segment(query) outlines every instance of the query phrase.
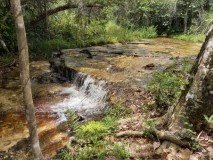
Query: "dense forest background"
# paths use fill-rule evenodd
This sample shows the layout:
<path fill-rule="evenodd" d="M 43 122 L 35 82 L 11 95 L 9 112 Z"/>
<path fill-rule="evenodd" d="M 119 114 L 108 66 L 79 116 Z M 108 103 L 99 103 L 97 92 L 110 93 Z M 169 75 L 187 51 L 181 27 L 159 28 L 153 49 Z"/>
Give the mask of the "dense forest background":
<path fill-rule="evenodd" d="M 67 48 L 81 47 L 99 44 L 121 42 L 137 40 L 144 38 L 150 38 L 158 36 L 170 36 L 176 38 L 197 42 L 200 42 L 204 40 L 204 35 L 208 30 L 213 20 L 213 11 L 212 6 L 213 2 L 210 0 L 130 0 L 124 0 L 120 1 L 116 0 L 88 0 L 84 1 L 80 0 L 50 0 L 23 0 L 22 4 L 27 31 L 27 35 L 29 42 L 30 54 L 31 58 L 39 57 L 39 54 L 44 53 L 46 58 L 51 51 Z M 9 0 L 2 0 L 0 7 L 0 37 L 1 41 L 0 50 L 1 56 L 7 52 L 10 53 L 14 53 L 17 49 L 14 25 L 12 22 L 12 18 Z M 8 53 L 6 57 L 2 56 L 5 62 L 8 58 Z"/>

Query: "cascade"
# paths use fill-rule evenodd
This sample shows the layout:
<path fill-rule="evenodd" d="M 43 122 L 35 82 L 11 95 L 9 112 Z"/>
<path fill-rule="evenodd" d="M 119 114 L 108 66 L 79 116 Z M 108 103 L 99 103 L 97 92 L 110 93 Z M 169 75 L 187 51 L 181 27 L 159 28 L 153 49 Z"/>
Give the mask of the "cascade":
<path fill-rule="evenodd" d="M 44 112 L 55 113 L 53 114 L 57 116 L 57 124 L 61 124 L 67 120 L 66 114 L 68 110 L 70 110 L 74 112 L 79 116 L 85 120 L 90 120 L 95 118 L 106 113 L 108 109 L 107 95 L 107 91 L 104 88 L 106 82 L 102 80 L 98 81 L 94 79 L 90 76 L 86 74 L 82 73 L 78 73 L 77 71 L 67 68 L 63 68 L 63 72 L 62 69 L 60 73 L 64 78 L 66 78 L 70 83 L 75 84 L 71 87 L 66 87 L 61 90 L 58 94 L 59 96 L 64 95 L 69 95 L 62 101 L 57 103 L 51 104 L 45 105 L 47 106 L 39 107 L 36 112 Z"/>

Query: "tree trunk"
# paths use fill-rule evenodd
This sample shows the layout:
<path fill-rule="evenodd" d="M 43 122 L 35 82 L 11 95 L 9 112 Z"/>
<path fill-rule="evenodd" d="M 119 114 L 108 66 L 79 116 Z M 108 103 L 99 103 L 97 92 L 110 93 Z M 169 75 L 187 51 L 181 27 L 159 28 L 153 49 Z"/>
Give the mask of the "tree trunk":
<path fill-rule="evenodd" d="M 171 32 L 172 24 L 173 21 L 177 11 L 177 6 L 178 0 L 174 1 L 174 4 L 173 9 L 171 13 L 171 15 L 169 19 L 169 25 L 168 23 L 167 33 Z"/>
<path fill-rule="evenodd" d="M 25 108 L 27 121 L 28 121 L 28 125 L 30 136 L 30 142 L 31 142 L 34 159 L 34 160 L 38 160 L 43 159 L 43 158 L 40 147 L 39 142 L 36 124 L 36 120 L 35 113 L 32 96 L 30 79 L 29 72 L 29 57 L 27 41 L 25 28 L 21 7 L 20 0 L 10 0 L 13 15 L 15 23 L 16 30 L 18 43 L 19 54 L 19 58 L 21 70 L 21 78 L 23 94 Z"/>
<path fill-rule="evenodd" d="M 45 29 L 47 33 L 49 26 L 49 25 L 47 11 L 47 0 L 44 0 L 44 6 L 45 20 Z"/>
<path fill-rule="evenodd" d="M 184 34 L 188 33 L 187 32 L 187 28 L 188 18 L 188 6 L 186 6 L 186 8 L 184 16 Z"/>
<path fill-rule="evenodd" d="M 172 130 L 179 130 L 182 126 L 183 128 L 184 120 L 180 115 L 183 115 L 189 118 L 189 122 L 194 125 L 192 126 L 196 129 L 199 130 L 204 119 L 204 115 L 205 115 L 209 116 L 213 114 L 213 58 L 213 29 L 212 27 L 210 31 L 208 34 L 198 55 L 195 63 L 193 67 L 192 68 L 190 75 L 189 84 L 186 88 L 177 104 L 174 108 L 170 121 L 169 129 Z"/>

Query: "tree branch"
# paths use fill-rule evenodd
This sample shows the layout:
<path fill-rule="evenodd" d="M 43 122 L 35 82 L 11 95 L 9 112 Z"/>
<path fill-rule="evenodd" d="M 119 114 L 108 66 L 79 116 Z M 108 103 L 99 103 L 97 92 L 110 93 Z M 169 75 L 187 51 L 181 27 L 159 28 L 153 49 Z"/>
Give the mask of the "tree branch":
<path fill-rule="evenodd" d="M 57 7 L 53 9 L 51 9 L 46 12 L 39 15 L 33 20 L 30 22 L 31 27 L 32 26 L 39 22 L 40 21 L 44 19 L 45 19 L 46 16 L 48 16 L 58 13 L 58 12 L 66 10 L 71 9 L 79 8 L 79 5 L 67 3 L 68 4 L 66 4 L 62 6 Z M 90 8 L 97 7 L 102 8 L 103 6 L 99 4 L 91 4 L 93 5 L 87 4 L 89 5 L 84 5 L 84 7 Z"/>

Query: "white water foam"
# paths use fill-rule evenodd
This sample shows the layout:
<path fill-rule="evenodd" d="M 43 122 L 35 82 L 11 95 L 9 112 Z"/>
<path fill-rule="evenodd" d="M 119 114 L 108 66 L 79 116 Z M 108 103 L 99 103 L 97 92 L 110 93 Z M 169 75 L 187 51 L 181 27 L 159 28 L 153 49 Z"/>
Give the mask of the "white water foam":
<path fill-rule="evenodd" d="M 50 105 L 44 107 L 47 108 L 52 112 L 57 114 L 58 117 L 57 122 L 59 124 L 67 120 L 66 115 L 67 110 L 69 109 L 73 111 L 74 112 L 80 113 L 83 117 L 91 117 L 91 116 L 105 113 L 107 110 L 107 92 L 103 88 L 105 84 L 105 81 L 101 80 L 102 81 L 97 82 L 89 76 L 87 76 L 84 81 L 81 87 L 80 88 L 76 87 L 65 88 L 58 94 L 62 95 L 65 94 L 69 94 L 68 98 L 66 98 L 61 102 Z M 75 78 L 78 79 L 78 77 Z"/>

